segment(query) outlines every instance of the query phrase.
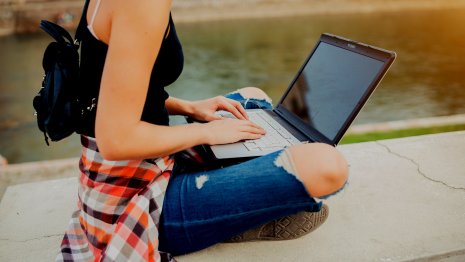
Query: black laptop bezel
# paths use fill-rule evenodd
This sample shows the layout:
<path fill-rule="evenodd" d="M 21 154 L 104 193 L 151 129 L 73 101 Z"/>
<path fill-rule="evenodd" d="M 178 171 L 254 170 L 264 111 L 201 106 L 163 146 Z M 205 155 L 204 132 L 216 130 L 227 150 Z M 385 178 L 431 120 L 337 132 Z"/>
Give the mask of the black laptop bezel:
<path fill-rule="evenodd" d="M 333 145 L 337 145 L 351 124 L 355 119 L 357 115 L 378 85 L 396 58 L 396 53 L 392 51 L 387 50 L 354 41 L 341 37 L 326 33 L 321 35 L 321 36 L 319 41 L 303 64 L 293 80 L 273 111 L 288 121 L 291 125 L 295 126 L 298 130 L 304 134 L 313 142 L 320 142 Z M 374 79 L 361 97 L 359 101 L 350 114 L 337 134 L 333 139 L 328 138 L 317 130 L 306 123 L 293 113 L 286 109 L 282 104 L 284 100 L 289 93 L 293 86 L 318 47 L 320 43 L 324 43 L 336 46 L 383 62 L 383 65 Z"/>

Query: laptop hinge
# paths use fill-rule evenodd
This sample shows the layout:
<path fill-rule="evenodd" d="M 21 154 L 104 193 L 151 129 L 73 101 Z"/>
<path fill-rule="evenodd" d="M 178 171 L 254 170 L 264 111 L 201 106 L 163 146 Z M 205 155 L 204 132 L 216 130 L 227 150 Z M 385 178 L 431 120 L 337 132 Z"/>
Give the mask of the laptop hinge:
<path fill-rule="evenodd" d="M 285 122 L 285 124 L 291 127 L 293 132 L 290 132 L 297 138 L 301 141 L 316 142 L 320 142 L 319 139 L 318 139 L 310 134 L 307 134 L 303 132 L 293 123 L 288 119 L 287 120 L 287 116 L 283 114 L 283 113 L 276 109 L 272 109 L 273 113 L 279 116 L 279 120 L 283 122 Z"/>
<path fill-rule="evenodd" d="M 283 120 L 300 134 L 309 140 L 309 142 L 315 142 L 324 143 L 328 144 L 333 145 L 329 139 L 322 135 L 312 127 L 308 125 L 301 121 L 302 120 L 298 121 L 297 122 L 298 118 L 289 112 L 279 110 L 279 107 L 272 109 L 274 113 L 280 116 L 280 120 L 281 118 Z"/>

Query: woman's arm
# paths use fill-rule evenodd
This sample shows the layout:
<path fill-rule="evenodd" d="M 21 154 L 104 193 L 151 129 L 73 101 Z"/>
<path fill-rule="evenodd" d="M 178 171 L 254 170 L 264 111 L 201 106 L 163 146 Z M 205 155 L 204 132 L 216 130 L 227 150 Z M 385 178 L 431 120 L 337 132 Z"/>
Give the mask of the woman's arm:
<path fill-rule="evenodd" d="M 198 120 L 209 122 L 210 121 L 223 119 L 214 113 L 219 110 L 223 110 L 231 112 L 236 118 L 244 120 L 249 120 L 246 112 L 240 103 L 234 100 L 222 96 L 218 96 L 212 98 L 203 100 L 195 101 L 188 101 L 172 97 L 170 97 L 166 100 L 165 105 L 170 115 L 182 115 L 191 117 Z"/>
<path fill-rule="evenodd" d="M 179 115 L 190 116 L 194 113 L 194 108 L 192 102 L 190 101 L 185 100 L 177 98 L 170 96 L 165 102 L 165 106 L 167 109 L 169 114 L 172 115 Z"/>
<path fill-rule="evenodd" d="M 265 132 L 249 121 L 241 120 L 228 120 L 214 121 L 207 124 L 195 124 L 170 127 L 154 125 L 140 120 L 148 90 L 152 68 L 163 40 L 165 29 L 168 23 L 171 1 L 137 0 L 139 1 L 111 0 L 110 28 L 109 46 L 103 73 L 99 97 L 95 130 L 98 146 L 103 157 L 109 160 L 140 159 L 167 155 L 200 144 L 213 144 L 234 142 L 243 139 L 257 139 Z"/>

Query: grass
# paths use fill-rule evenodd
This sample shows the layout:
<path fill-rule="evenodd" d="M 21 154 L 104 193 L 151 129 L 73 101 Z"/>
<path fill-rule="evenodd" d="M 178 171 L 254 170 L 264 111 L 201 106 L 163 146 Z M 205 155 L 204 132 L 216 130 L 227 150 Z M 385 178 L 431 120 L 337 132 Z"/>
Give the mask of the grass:
<path fill-rule="evenodd" d="M 377 132 L 371 132 L 360 134 L 348 134 L 341 140 L 340 144 L 346 144 L 364 142 L 379 140 L 405 137 L 421 135 L 448 132 L 465 130 L 465 124 L 457 124 L 455 125 L 449 125 L 419 128 L 406 129 L 389 131 Z"/>

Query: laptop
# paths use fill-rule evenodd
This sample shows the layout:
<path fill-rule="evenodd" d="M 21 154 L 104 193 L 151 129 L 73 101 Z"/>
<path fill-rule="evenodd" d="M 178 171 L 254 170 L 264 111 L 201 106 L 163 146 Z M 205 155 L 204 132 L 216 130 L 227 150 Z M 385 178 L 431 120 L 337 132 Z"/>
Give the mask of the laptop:
<path fill-rule="evenodd" d="M 250 119 L 265 129 L 267 133 L 263 138 L 222 145 L 214 145 L 210 147 L 215 159 L 247 158 L 265 155 L 295 144 L 304 143 L 320 142 L 336 146 L 347 130 L 372 93 L 380 82 L 395 59 L 397 53 L 326 33 L 321 35 L 320 39 L 280 100 L 275 108 L 271 110 L 247 110 Z M 218 113 L 225 117 L 234 117 L 230 113 L 222 111 Z"/>

